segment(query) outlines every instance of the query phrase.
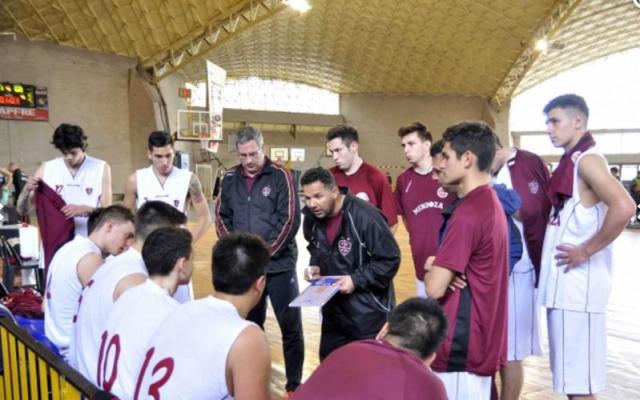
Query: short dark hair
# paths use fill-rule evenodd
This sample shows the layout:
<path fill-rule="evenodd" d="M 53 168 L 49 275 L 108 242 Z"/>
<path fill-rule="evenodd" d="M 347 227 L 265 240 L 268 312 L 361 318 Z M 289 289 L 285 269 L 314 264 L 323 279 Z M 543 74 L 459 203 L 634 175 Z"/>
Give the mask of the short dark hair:
<path fill-rule="evenodd" d="M 449 143 L 456 153 L 458 159 L 468 150 L 477 156 L 477 166 L 480 171 L 489 172 L 495 155 L 496 149 L 495 133 L 489 126 L 482 122 L 462 122 L 448 128 L 443 135 L 443 139 L 445 143 Z"/>
<path fill-rule="evenodd" d="M 142 250 L 142 256 L 147 270 L 150 276 L 158 275 L 163 276 L 169 275 L 173 270 L 177 261 L 181 258 L 190 258 L 192 251 L 192 235 L 188 230 L 180 228 L 168 227 L 162 227 L 152 232 L 145 240 Z"/>
<path fill-rule="evenodd" d="M 398 132 L 398 136 L 401 138 L 414 132 L 416 132 L 423 142 L 426 141 L 433 142 L 432 136 L 427 127 L 423 124 L 419 122 L 415 122 L 410 125 L 399 128 Z"/>
<path fill-rule="evenodd" d="M 251 126 L 245 126 L 236 132 L 235 137 L 236 137 L 235 144 L 236 149 L 240 145 L 245 144 L 253 140 L 260 148 L 264 143 L 264 138 L 262 132 L 258 129 Z"/>
<path fill-rule="evenodd" d="M 556 108 L 560 108 L 565 109 L 569 108 L 574 109 L 582 113 L 586 117 L 587 121 L 589 117 L 589 109 L 584 98 L 578 95 L 574 94 L 566 94 L 557 97 L 553 99 L 548 103 L 544 107 L 543 111 L 546 115 L 552 110 Z"/>
<path fill-rule="evenodd" d="M 146 201 L 138 210 L 135 219 L 135 225 L 136 237 L 143 242 L 154 230 L 165 227 L 172 227 L 176 228 L 186 223 L 187 219 L 186 215 L 170 205 L 160 201 Z"/>
<path fill-rule="evenodd" d="M 344 124 L 345 125 L 339 125 L 332 128 L 327 132 L 326 137 L 327 142 L 337 138 L 340 138 L 347 147 L 353 142 L 359 143 L 359 138 L 358 131 L 353 126 Z"/>
<path fill-rule="evenodd" d="M 164 147 L 170 144 L 173 148 L 174 142 L 172 136 L 168 132 L 164 131 L 152 131 L 148 138 L 148 151 L 152 151 L 153 147 Z"/>
<path fill-rule="evenodd" d="M 111 220 L 119 222 L 129 222 L 134 223 L 134 216 L 130 209 L 118 204 L 117 204 L 102 208 L 96 208 L 89 214 L 87 226 L 88 234 L 91 234 L 93 231 L 102 227 L 106 221 Z"/>
<path fill-rule="evenodd" d="M 245 233 L 229 234 L 221 237 L 213 248 L 212 263 L 213 288 L 218 292 L 235 295 L 245 294 L 259 278 L 264 275 L 270 260 L 270 250 L 268 246 L 259 236 Z"/>
<path fill-rule="evenodd" d="M 335 179 L 331 172 L 321 167 L 317 167 L 308 170 L 303 174 L 300 180 L 301 186 L 305 186 L 313 183 L 318 182 L 322 183 L 327 189 L 333 189 L 336 185 Z"/>
<path fill-rule="evenodd" d="M 87 147 L 87 137 L 84 133 L 83 129 L 80 126 L 64 123 L 56 128 L 53 134 L 51 144 L 60 151 L 68 151 L 75 148 L 80 148 L 84 151 Z"/>
<path fill-rule="evenodd" d="M 442 153 L 444 146 L 444 142 L 442 139 L 436 140 L 438 141 L 433 142 L 430 148 L 430 157 L 434 157 Z"/>
<path fill-rule="evenodd" d="M 446 337 L 448 324 L 447 319 L 442 308 L 438 302 L 432 299 L 416 298 L 418 297 L 407 300 L 396 307 L 390 314 L 388 318 L 389 328 L 388 335 L 392 336 L 398 339 L 398 345 L 406 349 L 417 353 L 422 359 L 426 359 L 434 353 Z"/>

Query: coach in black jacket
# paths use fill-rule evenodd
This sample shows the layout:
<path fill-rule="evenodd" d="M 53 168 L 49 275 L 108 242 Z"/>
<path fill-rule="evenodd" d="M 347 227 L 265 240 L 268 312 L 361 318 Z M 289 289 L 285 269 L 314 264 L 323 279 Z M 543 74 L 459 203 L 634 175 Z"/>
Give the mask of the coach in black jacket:
<path fill-rule="evenodd" d="M 266 296 L 269 296 L 281 330 L 287 380 L 286 391 L 294 391 L 301 381 L 304 356 L 304 344 L 300 309 L 287 306 L 299 293 L 296 271 L 297 251 L 295 237 L 300 225 L 300 206 L 295 182 L 290 171 L 273 163 L 263 154 L 263 133 L 252 127 L 246 127 L 237 132 L 236 147 L 240 160 L 240 165 L 235 166 L 224 175 L 215 209 L 217 233 L 219 237 L 231 232 L 243 232 L 258 235 L 270 246 L 272 254 L 270 263 L 267 269 L 266 289 L 262 300 L 249 314 L 247 319 L 263 327 L 266 315 Z"/>
<path fill-rule="evenodd" d="M 352 341 L 375 337 L 385 322 L 388 314 L 395 304 L 392 280 L 400 266 L 400 250 L 381 212 L 367 202 L 349 194 L 341 192 L 330 172 L 322 168 L 307 170 L 301 180 L 306 206 L 303 211 L 305 217 L 303 227 L 305 239 L 309 242 L 308 249 L 311 255 L 310 266 L 305 272 L 305 277 L 309 279 L 333 274 L 342 276 L 338 282 L 340 292 L 323 307 L 322 333 L 320 347 L 320 360 L 324 359 L 333 350 Z"/>

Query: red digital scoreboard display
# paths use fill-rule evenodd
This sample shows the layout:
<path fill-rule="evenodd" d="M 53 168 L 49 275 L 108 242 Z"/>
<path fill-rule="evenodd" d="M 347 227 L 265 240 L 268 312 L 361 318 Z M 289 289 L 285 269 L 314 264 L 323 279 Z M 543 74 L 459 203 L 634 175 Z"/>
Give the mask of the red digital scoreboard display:
<path fill-rule="evenodd" d="M 35 121 L 48 121 L 48 102 L 47 89 L 28 84 L 4 82 L 0 84 L 0 119 Z"/>

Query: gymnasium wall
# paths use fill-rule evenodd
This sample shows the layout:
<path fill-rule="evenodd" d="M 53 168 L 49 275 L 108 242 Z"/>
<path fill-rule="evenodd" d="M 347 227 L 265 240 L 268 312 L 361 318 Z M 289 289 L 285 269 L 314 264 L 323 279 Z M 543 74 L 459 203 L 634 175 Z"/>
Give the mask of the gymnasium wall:
<path fill-rule="evenodd" d="M 40 162 L 56 157 L 60 154 L 50 143 L 54 129 L 61 123 L 65 122 L 80 125 L 88 137 L 88 152 L 92 155 L 108 161 L 112 169 L 114 193 L 122 193 L 126 178 L 133 170 L 133 159 L 139 156 L 132 153 L 133 144 L 138 143 L 140 133 L 145 140 L 149 131 L 155 128 L 155 119 L 153 107 L 153 99 L 135 70 L 135 61 L 128 58 L 102 54 L 91 51 L 68 48 L 53 43 L 32 41 L 19 38 L 15 42 L 9 37 L 2 37 L 0 43 L 0 81 L 6 81 L 44 86 L 48 88 L 49 122 L 33 122 L 0 120 L 0 165 L 6 166 L 9 161 L 15 161 L 29 174 L 34 173 Z"/>

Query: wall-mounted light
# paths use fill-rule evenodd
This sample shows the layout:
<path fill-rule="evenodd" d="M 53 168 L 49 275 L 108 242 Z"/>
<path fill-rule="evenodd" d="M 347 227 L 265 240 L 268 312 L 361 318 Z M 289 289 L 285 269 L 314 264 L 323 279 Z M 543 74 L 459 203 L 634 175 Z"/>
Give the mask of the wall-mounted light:
<path fill-rule="evenodd" d="M 537 40 L 535 44 L 535 50 L 542 53 L 546 53 L 547 49 L 548 49 L 549 45 L 548 41 L 544 38 Z"/>

